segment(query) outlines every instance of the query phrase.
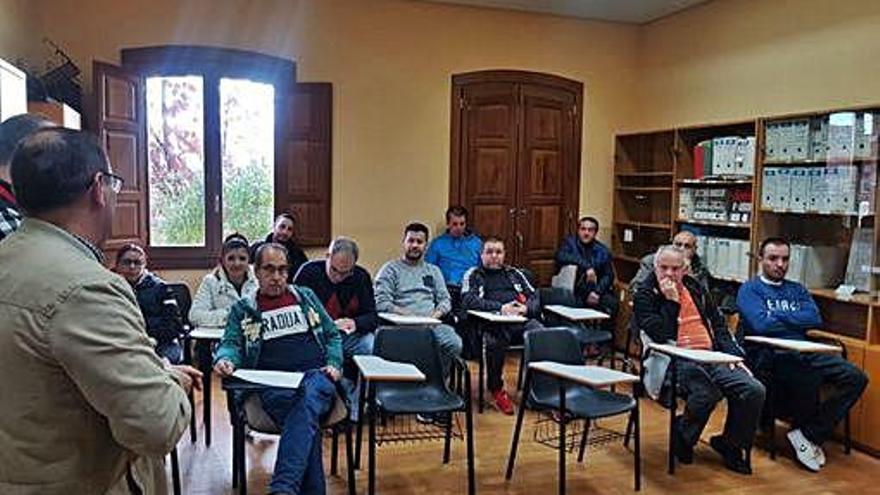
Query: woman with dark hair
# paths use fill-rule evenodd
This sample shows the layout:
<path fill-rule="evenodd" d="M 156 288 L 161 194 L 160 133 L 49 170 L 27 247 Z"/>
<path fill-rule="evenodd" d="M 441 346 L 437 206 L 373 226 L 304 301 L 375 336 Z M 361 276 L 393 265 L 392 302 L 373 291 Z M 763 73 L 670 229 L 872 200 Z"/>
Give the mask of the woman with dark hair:
<path fill-rule="evenodd" d="M 247 294 L 256 291 L 257 283 L 253 269 L 249 264 L 249 246 L 248 241 L 242 234 L 234 233 L 225 238 L 221 251 L 219 265 L 210 272 L 205 275 L 195 295 L 189 316 L 190 322 L 195 326 L 202 326 L 221 327 L 225 326 L 229 310 L 233 304 Z"/>
<path fill-rule="evenodd" d="M 115 270 L 119 274 L 132 286 L 145 322 L 148 335 L 157 341 L 156 351 L 159 356 L 166 358 L 173 364 L 180 364 L 182 360 L 182 348 L 179 338 L 182 331 L 182 327 L 174 297 L 170 292 L 165 281 L 147 270 L 147 256 L 144 248 L 136 244 L 126 244 L 118 251 Z"/>

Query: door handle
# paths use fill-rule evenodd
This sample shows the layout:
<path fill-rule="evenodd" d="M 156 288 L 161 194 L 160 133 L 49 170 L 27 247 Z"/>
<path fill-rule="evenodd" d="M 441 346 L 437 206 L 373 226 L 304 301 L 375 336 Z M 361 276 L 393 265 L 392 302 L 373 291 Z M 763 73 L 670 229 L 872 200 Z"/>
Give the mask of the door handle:
<path fill-rule="evenodd" d="M 511 217 L 515 216 L 517 212 L 517 208 L 515 207 L 513 207 L 509 209 L 508 212 Z"/>
<path fill-rule="evenodd" d="M 524 237 L 520 231 L 517 231 L 515 235 L 516 235 L 517 243 L 520 250 L 522 250 L 524 245 Z"/>
<path fill-rule="evenodd" d="M 520 216 L 524 216 L 528 213 L 528 209 L 526 208 L 521 208 L 519 211 Z"/>

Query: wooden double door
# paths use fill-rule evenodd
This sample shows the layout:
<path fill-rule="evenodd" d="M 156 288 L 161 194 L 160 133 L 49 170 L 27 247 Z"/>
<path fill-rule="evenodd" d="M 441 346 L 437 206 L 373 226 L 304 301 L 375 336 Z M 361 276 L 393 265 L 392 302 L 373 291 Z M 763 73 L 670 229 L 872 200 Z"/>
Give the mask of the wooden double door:
<path fill-rule="evenodd" d="M 583 87 L 581 83 L 551 75 L 516 71 L 483 71 L 453 76 L 450 204 L 462 204 L 470 211 L 469 221 L 480 235 L 501 237 L 506 243 L 506 263 L 531 269 L 539 283 L 546 284 L 553 274 L 555 251 L 560 241 L 575 225 L 579 201 L 581 124 Z"/>

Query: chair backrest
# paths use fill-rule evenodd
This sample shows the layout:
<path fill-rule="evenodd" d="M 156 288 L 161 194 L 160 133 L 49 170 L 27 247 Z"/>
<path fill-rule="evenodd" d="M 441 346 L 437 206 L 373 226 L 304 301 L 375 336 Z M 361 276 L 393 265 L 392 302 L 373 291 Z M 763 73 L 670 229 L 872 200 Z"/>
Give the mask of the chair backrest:
<path fill-rule="evenodd" d="M 375 337 L 373 353 L 387 360 L 414 364 L 426 377 L 426 381 L 420 383 L 446 387 L 440 357 L 440 351 L 437 345 L 431 328 L 424 326 L 386 326 L 377 329 Z"/>
<path fill-rule="evenodd" d="M 579 342 L 572 332 L 565 328 L 554 327 L 536 331 L 527 332 L 524 337 L 524 365 L 528 369 L 530 362 L 551 361 L 566 364 L 582 365 L 585 363 Z M 537 401 L 555 396 L 558 392 L 557 381 L 542 374 L 536 374 L 532 376 L 530 390 L 526 391 L 528 399 L 527 404 L 531 406 Z"/>
<path fill-rule="evenodd" d="M 563 265 L 560 269 L 557 275 L 553 276 L 551 280 L 551 287 L 567 290 L 573 292 L 574 290 L 577 272 L 577 266 L 573 265 Z"/>
<path fill-rule="evenodd" d="M 190 325 L 188 318 L 192 303 L 192 299 L 188 285 L 182 282 L 175 282 L 173 283 L 168 283 L 167 287 L 177 302 L 181 320 L 185 326 L 189 327 Z"/>

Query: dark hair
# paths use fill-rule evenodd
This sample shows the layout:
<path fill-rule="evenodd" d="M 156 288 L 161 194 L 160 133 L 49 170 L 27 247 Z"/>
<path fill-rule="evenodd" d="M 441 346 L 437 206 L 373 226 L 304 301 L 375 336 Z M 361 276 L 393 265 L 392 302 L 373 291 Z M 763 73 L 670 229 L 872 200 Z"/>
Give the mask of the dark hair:
<path fill-rule="evenodd" d="M 0 167 L 10 166 L 14 152 L 18 144 L 28 136 L 33 133 L 42 128 L 54 126 L 54 124 L 43 116 L 32 114 L 21 114 L 10 118 L 0 123 Z"/>
<path fill-rule="evenodd" d="M 291 221 L 295 226 L 297 223 L 297 221 L 295 217 L 292 213 L 288 212 L 281 212 L 275 219 L 275 223 L 282 219 L 287 219 Z"/>
<path fill-rule="evenodd" d="M 500 243 L 504 246 L 504 240 L 497 236 L 491 235 L 486 237 L 483 241 L 483 247 L 484 247 L 489 243 Z"/>
<path fill-rule="evenodd" d="M 445 216 L 447 224 L 453 216 L 465 217 L 466 220 L 468 216 L 468 210 L 464 206 L 458 205 L 454 205 L 449 207 L 446 211 Z"/>
<path fill-rule="evenodd" d="M 579 225 L 585 222 L 590 222 L 594 224 L 597 231 L 599 228 L 599 222 L 595 217 L 589 216 L 582 216 L 578 221 L 578 225 Z"/>
<path fill-rule="evenodd" d="M 784 245 L 790 249 L 790 245 L 789 241 L 784 238 L 780 237 L 768 237 L 761 242 L 759 246 L 758 255 L 763 257 L 766 246 L 771 244 L 776 245 Z"/>
<path fill-rule="evenodd" d="M 244 249 L 249 252 L 249 242 L 245 236 L 237 232 L 235 232 L 227 236 L 224 240 L 221 249 L 221 257 L 225 256 L 230 251 L 237 249 Z"/>
<path fill-rule="evenodd" d="M 105 153 L 94 136 L 80 131 L 56 127 L 36 131 L 23 140 L 17 148 L 12 160 L 11 173 L 15 196 L 22 207 L 30 214 L 35 214 L 50 211 L 67 206 L 84 195 L 92 185 L 96 172 L 109 172 L 109 163 Z"/>
<path fill-rule="evenodd" d="M 429 237 L 429 231 L 428 227 L 424 224 L 419 222 L 413 222 L 405 226 L 404 232 L 404 237 L 406 237 L 406 234 L 410 232 L 419 233 L 424 233 L 427 241 Z"/>
<path fill-rule="evenodd" d="M 122 246 L 118 251 L 116 257 L 116 264 L 118 265 L 123 256 L 128 252 L 135 251 L 147 257 L 146 252 L 144 248 L 138 244 L 134 243 L 129 243 Z"/>
<path fill-rule="evenodd" d="M 276 250 L 281 252 L 285 255 L 285 259 L 289 262 L 289 256 L 287 248 L 281 244 L 273 242 L 267 242 L 258 246 L 256 250 L 255 250 L 253 262 L 255 268 L 259 268 L 261 265 L 263 257 L 265 252 L 271 250 Z"/>

